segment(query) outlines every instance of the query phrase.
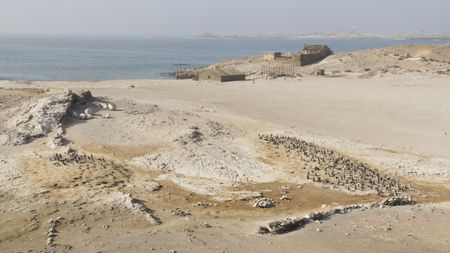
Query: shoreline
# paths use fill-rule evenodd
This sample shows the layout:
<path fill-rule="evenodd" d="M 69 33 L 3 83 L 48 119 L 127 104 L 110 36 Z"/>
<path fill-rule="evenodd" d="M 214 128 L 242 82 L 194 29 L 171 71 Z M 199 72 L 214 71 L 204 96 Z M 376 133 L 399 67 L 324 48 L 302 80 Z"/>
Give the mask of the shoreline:
<path fill-rule="evenodd" d="M 25 84 L 0 80 L 0 251 L 19 251 L 36 250 L 62 252 L 119 251 L 192 252 L 257 252 L 272 251 L 295 252 L 300 247 L 310 252 L 370 252 L 379 247 L 392 252 L 445 252 L 450 245 L 448 215 L 450 211 L 450 156 L 447 151 L 450 135 L 449 102 L 450 80 L 446 74 L 436 74 L 450 57 L 431 51 L 425 47 L 408 48 L 440 62 L 400 60 L 388 51 L 373 50 L 352 54 L 338 54 L 318 64 L 306 67 L 301 77 L 250 80 L 230 83 L 200 82 L 188 80 L 113 80 L 96 82 L 42 81 Z M 394 61 L 400 66 L 385 73 L 375 65 L 370 65 L 372 75 L 362 77 L 371 63 L 370 54 L 378 61 Z M 222 63 L 218 66 L 231 65 L 250 72 L 259 68 L 260 62 L 243 60 Z M 287 228 L 296 228 L 288 234 L 277 236 L 257 234 L 258 229 L 275 234 Z M 325 76 L 304 74 L 317 67 L 325 68 Z M 332 70 L 355 69 L 342 77 L 333 77 Z M 391 204 L 382 205 L 356 206 L 380 201 Z M 340 59 L 349 62 L 342 69 Z M 423 73 L 408 70 L 421 68 Z M 307 220 L 300 217 L 309 213 Z"/>

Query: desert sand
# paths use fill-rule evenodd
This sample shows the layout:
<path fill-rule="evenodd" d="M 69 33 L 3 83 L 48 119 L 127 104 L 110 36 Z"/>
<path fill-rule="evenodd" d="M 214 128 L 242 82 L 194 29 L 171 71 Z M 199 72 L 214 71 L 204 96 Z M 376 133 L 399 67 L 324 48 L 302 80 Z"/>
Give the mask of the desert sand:
<path fill-rule="evenodd" d="M 318 64 L 297 69 L 297 78 L 261 79 L 261 65 L 276 65 L 281 63 L 264 61 L 261 56 L 222 62 L 217 66 L 232 66 L 249 74 L 249 80 L 224 84 L 186 80 L 126 80 L 87 82 L 0 81 L 0 252 L 381 252 L 450 252 L 450 59 L 450 46 L 405 46 L 332 55 Z M 325 69 L 326 76 L 310 75 L 317 68 Z"/>

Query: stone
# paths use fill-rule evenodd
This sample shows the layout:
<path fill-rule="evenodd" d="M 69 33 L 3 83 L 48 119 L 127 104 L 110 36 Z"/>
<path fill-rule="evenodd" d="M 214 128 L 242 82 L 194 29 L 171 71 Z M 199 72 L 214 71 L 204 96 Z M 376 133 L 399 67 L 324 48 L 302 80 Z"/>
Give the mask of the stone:
<path fill-rule="evenodd" d="M 262 226 L 261 225 L 258 229 L 257 233 L 260 234 L 268 234 L 270 233 L 270 229 L 266 227 Z"/>
<path fill-rule="evenodd" d="M 216 204 L 208 203 L 210 202 L 206 202 L 202 201 L 204 202 L 199 202 L 193 203 L 194 208 L 195 207 L 206 208 L 213 206 L 216 206 Z"/>
<path fill-rule="evenodd" d="M 384 200 L 382 203 L 383 206 L 397 206 L 410 205 L 414 205 L 416 202 L 409 196 L 404 196 L 400 197 L 398 196 L 394 196 L 396 197 L 391 197 Z"/>
<path fill-rule="evenodd" d="M 139 214 L 143 215 L 150 223 L 154 225 L 158 225 L 162 223 L 161 222 L 146 205 L 141 201 L 137 199 L 133 198 L 131 194 L 120 193 L 119 197 L 123 205 L 127 208 L 134 211 Z"/>
<path fill-rule="evenodd" d="M 79 119 L 82 120 L 87 120 L 87 115 L 83 113 L 80 113 L 78 116 Z"/>
<path fill-rule="evenodd" d="M 117 109 L 116 105 L 112 103 L 108 103 L 107 106 L 108 109 L 112 111 L 115 111 Z"/>
<path fill-rule="evenodd" d="M 174 209 L 176 210 L 172 210 L 172 215 L 180 217 L 184 217 L 192 215 L 191 214 L 190 210 L 182 210 L 178 208 Z"/>
<path fill-rule="evenodd" d="M 293 200 L 292 199 L 292 198 L 286 195 L 284 195 L 280 197 L 280 200 L 289 201 Z"/>
<path fill-rule="evenodd" d="M 276 206 L 276 202 L 273 200 L 269 198 L 258 198 L 254 199 L 249 202 L 253 207 L 258 208 L 271 208 Z"/>
<path fill-rule="evenodd" d="M 66 142 L 65 138 L 60 134 L 57 134 L 51 138 L 47 144 L 47 146 L 53 149 L 56 149 L 58 147 L 64 146 Z"/>
<path fill-rule="evenodd" d="M 94 112 L 92 108 L 86 108 L 84 112 L 84 114 L 87 116 L 85 117 L 92 118 L 93 116 Z"/>

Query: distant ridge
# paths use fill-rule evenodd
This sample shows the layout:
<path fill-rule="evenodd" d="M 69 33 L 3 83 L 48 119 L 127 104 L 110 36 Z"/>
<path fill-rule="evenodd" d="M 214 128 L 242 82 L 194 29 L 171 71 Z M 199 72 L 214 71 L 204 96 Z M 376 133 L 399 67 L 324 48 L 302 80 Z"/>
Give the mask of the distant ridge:
<path fill-rule="evenodd" d="M 379 39 L 402 40 L 412 39 L 445 40 L 450 40 L 450 34 L 436 33 L 438 34 L 424 33 L 407 33 L 385 34 L 368 33 L 360 32 L 347 32 L 325 33 L 314 33 L 297 35 L 285 36 L 277 34 L 247 35 L 243 34 L 231 35 L 219 35 L 206 32 L 199 35 L 193 37 L 195 38 L 212 39 Z"/>

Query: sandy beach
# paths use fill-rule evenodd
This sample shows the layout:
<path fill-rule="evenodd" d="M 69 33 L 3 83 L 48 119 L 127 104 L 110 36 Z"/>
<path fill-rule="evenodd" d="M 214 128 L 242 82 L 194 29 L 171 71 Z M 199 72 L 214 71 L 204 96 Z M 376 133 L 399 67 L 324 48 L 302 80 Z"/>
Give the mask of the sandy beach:
<path fill-rule="evenodd" d="M 258 56 L 217 63 L 219 67 L 233 67 L 249 75 L 246 81 L 222 83 L 187 80 L 124 80 L 89 82 L 0 81 L 0 252 L 379 252 L 381 247 L 385 252 L 450 252 L 450 45 L 436 46 L 402 46 L 336 54 L 317 64 L 296 69 L 296 77 L 261 78 L 261 66 L 276 66 L 281 63 L 267 61 Z M 325 76 L 312 75 L 317 67 L 325 70 Z"/>

